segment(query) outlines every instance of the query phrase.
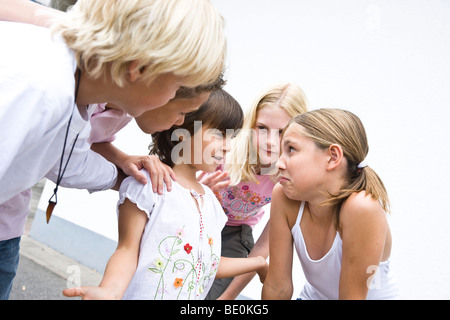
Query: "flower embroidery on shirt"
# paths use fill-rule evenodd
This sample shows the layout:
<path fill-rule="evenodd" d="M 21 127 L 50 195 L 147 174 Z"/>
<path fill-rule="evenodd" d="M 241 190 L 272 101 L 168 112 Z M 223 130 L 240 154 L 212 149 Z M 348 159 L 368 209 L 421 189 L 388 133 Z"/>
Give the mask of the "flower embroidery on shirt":
<path fill-rule="evenodd" d="M 176 231 L 176 236 L 181 239 L 183 238 L 185 233 L 184 232 L 184 228 L 178 228 Z"/>
<path fill-rule="evenodd" d="M 178 290 L 177 299 L 179 298 L 182 292 L 187 293 L 187 299 L 190 299 L 196 290 L 195 296 L 201 294 L 210 282 L 214 280 L 214 276 L 217 271 L 220 258 L 213 252 L 214 241 L 212 237 L 207 236 L 209 248 L 206 252 L 201 253 L 188 242 L 183 243 L 183 239 L 185 235 L 184 227 L 176 229 L 175 236 L 168 236 L 161 240 L 158 246 L 159 257 L 154 262 L 154 266 L 147 269 L 154 274 L 159 274 L 159 280 L 154 297 L 154 299 L 164 299 L 164 295 L 169 294 L 166 283 L 171 274 L 178 276 L 173 280 L 173 287 Z"/>
<path fill-rule="evenodd" d="M 184 246 L 184 250 L 185 250 L 187 254 L 190 254 L 192 249 L 194 248 L 188 244 L 190 243 L 188 243 Z"/>
<path fill-rule="evenodd" d="M 183 279 L 181 278 L 176 278 L 174 284 L 175 288 L 178 288 L 182 286 L 183 284 Z"/>
<path fill-rule="evenodd" d="M 157 269 L 162 269 L 164 266 L 164 264 L 160 258 L 157 258 L 154 263 L 154 265 L 155 265 Z"/>

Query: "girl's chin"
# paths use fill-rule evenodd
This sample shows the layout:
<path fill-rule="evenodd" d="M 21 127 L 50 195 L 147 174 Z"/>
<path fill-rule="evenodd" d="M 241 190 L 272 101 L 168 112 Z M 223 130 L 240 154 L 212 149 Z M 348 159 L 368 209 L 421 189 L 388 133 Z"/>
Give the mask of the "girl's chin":
<path fill-rule="evenodd" d="M 301 201 L 303 200 L 299 199 L 299 195 L 286 183 L 284 183 L 284 184 L 280 182 L 280 183 L 283 187 L 283 191 L 286 197 L 292 200 L 297 201 Z"/>
<path fill-rule="evenodd" d="M 221 168 L 221 164 L 217 164 L 215 163 L 213 164 L 204 164 L 200 170 L 207 173 L 212 173 L 216 171 Z"/>

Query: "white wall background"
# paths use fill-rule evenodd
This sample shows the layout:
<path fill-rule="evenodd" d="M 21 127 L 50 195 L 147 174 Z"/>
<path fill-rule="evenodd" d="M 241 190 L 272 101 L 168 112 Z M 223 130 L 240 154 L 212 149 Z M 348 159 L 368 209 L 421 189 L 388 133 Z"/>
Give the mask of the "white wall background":
<path fill-rule="evenodd" d="M 226 89 L 247 109 L 260 90 L 278 81 L 293 81 L 302 86 L 309 98 L 312 108 L 337 107 L 348 109 L 360 116 L 367 130 L 370 148 L 368 162 L 383 179 L 390 195 L 393 213 L 390 219 L 394 240 L 392 263 L 400 282 L 404 299 L 450 299 L 450 254 L 450 212 L 449 208 L 450 186 L 450 127 L 450 0 L 212 0 L 226 20 L 229 49 Z M 117 239 L 115 207 L 117 193 L 110 191 L 90 195 L 85 191 L 61 189 L 54 214 L 113 239 Z M 119 134 L 116 145 L 129 153 L 146 153 L 150 138 L 139 131 L 133 123 Z M 260 299 L 261 284 L 255 281 L 242 293 L 254 299 Z M 296 285 L 295 296 L 299 294 L 303 279 L 301 268 L 297 262 L 294 269 Z M 45 207 L 50 187 L 48 182 L 41 207 Z"/>

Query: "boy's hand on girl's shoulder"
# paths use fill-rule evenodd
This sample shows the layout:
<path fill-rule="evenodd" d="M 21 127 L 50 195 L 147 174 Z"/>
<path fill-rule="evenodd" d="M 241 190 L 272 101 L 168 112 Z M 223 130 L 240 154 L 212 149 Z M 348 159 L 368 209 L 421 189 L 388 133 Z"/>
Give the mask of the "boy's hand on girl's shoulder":
<path fill-rule="evenodd" d="M 132 176 L 138 181 L 143 184 L 147 184 L 148 182 L 144 174 L 139 171 L 144 167 L 149 173 L 154 192 L 162 195 L 164 190 L 164 184 L 166 184 L 168 192 L 172 190 L 172 179 L 176 182 L 176 176 L 173 170 L 168 166 L 160 161 L 158 157 L 154 155 L 147 155 L 143 156 L 128 156 L 127 160 L 122 164 L 122 169 L 126 175 Z"/>

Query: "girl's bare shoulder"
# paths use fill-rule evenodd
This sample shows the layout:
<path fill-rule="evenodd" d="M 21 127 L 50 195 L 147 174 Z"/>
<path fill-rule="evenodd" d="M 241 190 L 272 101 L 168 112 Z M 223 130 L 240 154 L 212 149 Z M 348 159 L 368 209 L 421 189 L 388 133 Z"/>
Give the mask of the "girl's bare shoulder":
<path fill-rule="evenodd" d="M 340 223 L 342 226 L 350 224 L 356 222 L 362 223 L 363 222 L 369 223 L 373 223 L 377 221 L 384 222 L 386 219 L 386 214 L 381 205 L 379 201 L 368 194 L 364 191 L 360 191 L 362 192 L 353 193 L 342 205 L 339 216 Z"/>

